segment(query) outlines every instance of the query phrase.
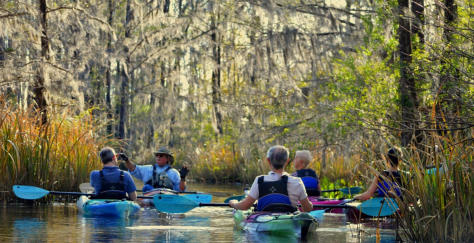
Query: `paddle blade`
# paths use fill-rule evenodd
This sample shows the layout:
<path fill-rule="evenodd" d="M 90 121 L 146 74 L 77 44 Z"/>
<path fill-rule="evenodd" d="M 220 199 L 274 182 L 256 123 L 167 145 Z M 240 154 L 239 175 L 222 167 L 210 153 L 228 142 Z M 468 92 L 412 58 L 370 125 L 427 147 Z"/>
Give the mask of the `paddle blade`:
<path fill-rule="evenodd" d="M 380 197 L 376 197 L 378 198 L 373 198 L 364 202 L 357 207 L 361 212 L 367 215 L 375 217 L 379 216 L 380 217 L 390 216 L 398 210 L 398 206 L 395 200 L 391 198 L 385 197 L 386 198 Z"/>
<path fill-rule="evenodd" d="M 153 202 L 156 209 L 161 212 L 168 213 L 185 213 L 199 206 L 199 202 L 197 202 L 193 200 L 183 196 L 178 195 L 158 194 L 153 197 Z"/>
<path fill-rule="evenodd" d="M 344 194 L 356 194 L 361 192 L 362 190 L 362 188 L 360 187 L 352 187 L 348 188 L 343 188 L 339 190 Z"/>
<path fill-rule="evenodd" d="M 236 195 L 238 196 L 233 196 L 227 198 L 227 200 L 226 198 L 224 202 L 227 203 L 229 203 L 230 200 L 235 200 L 239 201 L 245 198 L 245 195 Z"/>
<path fill-rule="evenodd" d="M 326 210 L 315 210 L 308 213 L 319 221 L 317 222 L 321 222 L 323 219 L 324 218 L 324 214 Z"/>
<path fill-rule="evenodd" d="M 38 199 L 43 197 L 50 193 L 48 192 L 50 191 L 44 190 L 44 189 L 32 186 L 14 185 L 13 187 L 13 191 L 16 196 L 23 199 L 32 200 Z"/>
<path fill-rule="evenodd" d="M 212 195 L 208 194 L 203 194 L 197 193 L 199 194 L 188 194 L 180 195 L 185 197 L 189 199 L 190 199 L 199 203 L 210 203 L 212 200 Z"/>
<path fill-rule="evenodd" d="M 94 192 L 94 188 L 89 184 L 91 183 L 81 183 L 79 186 L 80 191 L 83 193 L 92 193 Z"/>

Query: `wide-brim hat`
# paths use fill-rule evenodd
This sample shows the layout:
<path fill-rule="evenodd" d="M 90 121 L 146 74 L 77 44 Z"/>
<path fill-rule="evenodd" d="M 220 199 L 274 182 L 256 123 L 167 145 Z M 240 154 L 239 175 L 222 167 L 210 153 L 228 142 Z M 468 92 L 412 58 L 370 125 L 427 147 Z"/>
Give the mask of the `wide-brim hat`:
<path fill-rule="evenodd" d="M 170 159 L 169 160 L 169 164 L 172 164 L 174 161 L 174 157 L 170 151 L 165 147 L 161 147 L 156 151 L 155 150 L 154 155 L 157 156 L 159 154 L 163 154 L 168 155 Z"/>

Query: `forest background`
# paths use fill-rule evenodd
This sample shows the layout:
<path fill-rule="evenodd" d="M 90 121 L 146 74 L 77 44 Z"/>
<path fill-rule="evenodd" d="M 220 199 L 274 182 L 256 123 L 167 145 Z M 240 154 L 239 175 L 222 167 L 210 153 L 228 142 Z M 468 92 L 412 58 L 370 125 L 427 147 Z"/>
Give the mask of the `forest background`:
<path fill-rule="evenodd" d="M 409 191 L 415 195 L 426 195 L 423 213 L 407 220 L 413 230 L 412 237 L 435 237 L 418 220 L 434 209 L 443 220 L 435 222 L 440 228 L 438 237 L 456 238 L 472 236 L 472 207 L 473 107 L 473 2 L 468 0 L 328 1 L 260 0 L 1 0 L 0 6 L 0 88 L 3 94 L 0 119 L 2 149 L 0 153 L 0 189 L 4 200 L 13 196 L 7 193 L 13 184 L 31 184 L 58 190 L 76 190 L 79 183 L 88 181 L 89 171 L 100 168 L 97 152 L 102 146 L 110 145 L 140 163 L 153 163 L 153 150 L 166 145 L 175 153 L 177 168 L 185 164 L 191 167 L 190 178 L 199 181 L 225 183 L 230 182 L 251 183 L 254 177 L 269 170 L 262 159 L 270 145 L 283 144 L 292 150 L 309 149 L 315 158 L 309 166 L 317 171 L 326 186 L 365 185 L 383 165 L 383 155 L 389 147 L 398 146 L 403 152 L 402 169 L 411 174 Z M 431 167 L 438 168 L 435 178 L 427 179 L 424 170 Z M 456 220 L 457 224 L 446 227 L 450 220 Z M 461 209 L 458 216 L 448 214 Z"/>

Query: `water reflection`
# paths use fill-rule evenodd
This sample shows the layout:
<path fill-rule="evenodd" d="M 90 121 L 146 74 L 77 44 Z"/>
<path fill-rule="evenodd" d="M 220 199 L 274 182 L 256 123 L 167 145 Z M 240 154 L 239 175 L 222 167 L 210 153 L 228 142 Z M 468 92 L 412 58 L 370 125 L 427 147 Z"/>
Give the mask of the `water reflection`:
<path fill-rule="evenodd" d="M 31 239 L 45 239 L 46 233 L 46 222 L 36 218 L 30 219 L 18 219 L 14 220 L 13 227 L 13 241 L 18 242 L 24 242 L 31 241 Z"/>
<path fill-rule="evenodd" d="M 125 228 L 133 225 L 135 220 L 134 218 L 120 218 L 98 217 L 83 217 L 82 215 L 78 215 L 80 221 L 83 227 L 83 228 L 87 229 L 83 235 L 83 238 L 89 238 L 93 242 L 99 242 L 122 241 L 126 241 L 131 240 L 132 236 L 124 230 Z"/>

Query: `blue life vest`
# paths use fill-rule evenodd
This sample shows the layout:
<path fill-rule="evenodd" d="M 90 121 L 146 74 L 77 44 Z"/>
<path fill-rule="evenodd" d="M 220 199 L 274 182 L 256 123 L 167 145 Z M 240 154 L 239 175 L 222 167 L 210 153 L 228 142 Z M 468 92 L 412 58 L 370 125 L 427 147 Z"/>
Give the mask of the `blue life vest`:
<path fill-rule="evenodd" d="M 153 166 L 153 171 L 152 178 L 145 183 L 146 185 L 150 185 L 154 188 L 167 188 L 173 190 L 173 183 L 169 177 L 167 173 L 171 168 L 170 166 L 160 173 L 158 175 L 156 172 L 157 166 L 155 163 Z M 146 187 L 147 189 L 150 187 Z"/>
<path fill-rule="evenodd" d="M 112 183 L 105 179 L 103 172 L 101 169 L 100 173 L 101 185 L 101 189 L 98 193 L 97 195 L 93 196 L 93 198 L 98 199 L 126 199 L 127 197 L 125 190 L 124 179 L 124 171 L 120 171 L 120 177 L 118 182 L 114 183 Z"/>
<path fill-rule="evenodd" d="M 400 188 L 401 182 L 401 177 L 399 172 L 383 171 L 383 176 L 379 176 L 379 181 L 377 187 L 376 194 L 377 192 L 378 196 L 383 197 L 388 196 L 388 192 L 391 191 L 395 192 L 396 196 L 401 197 L 401 192 Z"/>
<path fill-rule="evenodd" d="M 297 210 L 296 208 L 292 206 L 288 195 L 287 184 L 289 178 L 285 175 L 281 177 L 281 180 L 269 182 L 264 182 L 264 176 L 260 176 L 258 179 L 259 196 L 256 211 L 284 212 L 293 212 Z"/>
<path fill-rule="evenodd" d="M 296 172 L 296 176 L 301 178 L 305 187 L 308 196 L 320 196 L 320 192 L 318 188 L 319 180 L 314 170 L 310 169 L 301 169 Z"/>

